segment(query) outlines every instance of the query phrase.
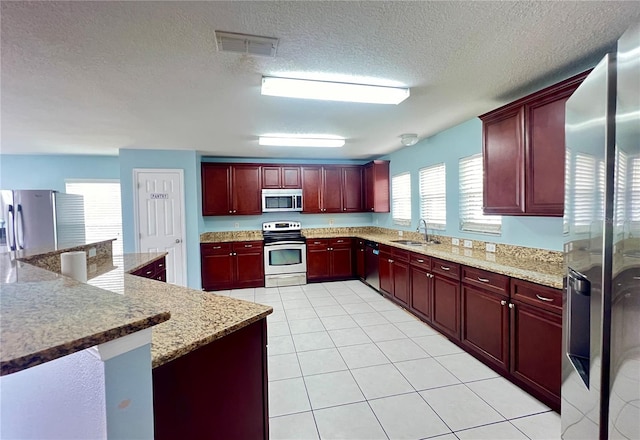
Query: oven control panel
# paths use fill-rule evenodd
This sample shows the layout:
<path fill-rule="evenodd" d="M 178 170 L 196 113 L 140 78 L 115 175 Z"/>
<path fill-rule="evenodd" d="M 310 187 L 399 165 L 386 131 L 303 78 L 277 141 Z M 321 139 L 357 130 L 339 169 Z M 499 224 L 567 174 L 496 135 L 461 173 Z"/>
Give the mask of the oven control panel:
<path fill-rule="evenodd" d="M 272 222 L 264 222 L 262 225 L 262 231 L 284 231 L 301 230 L 301 226 L 300 222 L 286 221 L 276 221 Z"/>

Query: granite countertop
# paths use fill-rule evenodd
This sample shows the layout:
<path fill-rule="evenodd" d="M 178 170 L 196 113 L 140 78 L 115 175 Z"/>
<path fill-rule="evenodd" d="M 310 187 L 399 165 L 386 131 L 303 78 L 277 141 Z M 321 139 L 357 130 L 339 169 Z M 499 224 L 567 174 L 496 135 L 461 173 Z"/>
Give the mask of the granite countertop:
<path fill-rule="evenodd" d="M 169 310 L 164 306 L 137 297 L 124 297 L 17 260 L 14 253 L 1 253 L 0 258 L 0 272 L 2 276 L 0 302 L 0 375 L 11 374 L 58 358 L 153 326 L 169 319 Z"/>
<path fill-rule="evenodd" d="M 149 301 L 171 312 L 171 319 L 152 328 L 152 364 L 154 368 L 179 357 L 250 324 L 264 318 L 273 311 L 272 307 L 157 281 L 128 274 L 158 258 L 149 258 L 144 254 L 129 254 L 122 256 L 113 256 L 115 269 L 90 280 L 89 284 L 121 293 L 126 297 L 142 301 Z"/>
<path fill-rule="evenodd" d="M 152 326 L 152 366 L 157 367 L 263 318 L 272 312 L 272 307 L 169 284 L 128 274 L 165 256 L 167 253 L 127 254 L 113 257 L 112 261 L 102 262 L 88 282 L 84 284 L 50 271 L 16 260 L 14 253 L 0 254 L 1 296 L 0 313 L 1 375 L 10 374 Z"/>
<path fill-rule="evenodd" d="M 391 241 L 406 238 L 413 238 L 415 233 L 405 233 L 408 237 L 400 237 L 395 233 L 380 233 L 377 227 L 349 227 L 347 228 L 325 228 L 303 229 L 303 235 L 308 239 L 350 237 L 373 241 L 378 243 L 403 249 L 413 252 L 501 274 L 558 289 L 563 288 L 563 278 L 564 270 L 561 253 L 530 248 L 520 248 L 511 246 L 510 253 L 506 254 L 496 253 L 488 253 L 476 246 L 471 250 L 448 244 L 413 246 L 404 245 Z M 261 240 L 261 231 L 229 231 L 225 232 L 210 232 L 201 234 L 201 243 L 214 242 L 257 240 Z M 553 254 L 553 258 L 549 258 L 549 254 Z"/>

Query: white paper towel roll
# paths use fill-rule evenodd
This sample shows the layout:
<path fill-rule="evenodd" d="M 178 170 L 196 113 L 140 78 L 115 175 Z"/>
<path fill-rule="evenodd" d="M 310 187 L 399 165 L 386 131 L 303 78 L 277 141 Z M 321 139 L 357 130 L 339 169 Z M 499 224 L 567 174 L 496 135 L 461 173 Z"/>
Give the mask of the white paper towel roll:
<path fill-rule="evenodd" d="M 75 251 L 73 252 L 66 252 L 61 254 L 61 273 L 66 276 L 70 277 L 82 282 L 87 282 L 87 276 L 86 251 Z"/>

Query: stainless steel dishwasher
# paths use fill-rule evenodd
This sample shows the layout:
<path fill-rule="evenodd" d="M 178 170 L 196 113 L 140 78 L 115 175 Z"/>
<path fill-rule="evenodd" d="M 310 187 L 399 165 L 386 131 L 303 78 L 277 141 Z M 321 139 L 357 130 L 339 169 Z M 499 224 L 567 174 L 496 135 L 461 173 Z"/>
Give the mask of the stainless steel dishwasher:
<path fill-rule="evenodd" d="M 379 244 L 372 241 L 365 241 L 365 283 L 378 291 L 379 291 Z"/>

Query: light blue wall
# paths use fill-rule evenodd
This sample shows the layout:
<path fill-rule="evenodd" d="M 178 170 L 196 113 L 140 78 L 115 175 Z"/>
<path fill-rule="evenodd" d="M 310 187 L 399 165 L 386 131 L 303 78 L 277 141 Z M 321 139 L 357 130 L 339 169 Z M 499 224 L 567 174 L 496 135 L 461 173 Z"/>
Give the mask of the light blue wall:
<path fill-rule="evenodd" d="M 122 197 L 123 229 L 123 236 L 124 252 L 135 252 L 134 219 L 134 207 L 133 196 L 134 192 L 133 173 L 133 168 L 180 169 L 184 170 L 184 182 L 186 234 L 185 238 L 187 257 L 187 283 L 189 287 L 196 289 L 201 287 L 200 271 L 199 230 L 201 224 L 200 165 L 198 154 L 194 151 L 178 150 L 152 150 L 120 149 L 120 178 Z"/>
<path fill-rule="evenodd" d="M 419 197 L 418 174 L 420 168 L 444 162 L 446 167 L 447 213 L 447 228 L 441 235 L 465 238 L 561 251 L 563 242 L 562 231 L 562 218 L 540 217 L 525 217 L 503 216 L 502 225 L 502 234 L 499 236 L 459 231 L 459 158 L 480 153 L 482 148 L 482 125 L 480 119 L 474 118 L 450 129 L 441 132 L 410 147 L 403 148 L 383 158 L 391 161 L 390 172 L 392 176 L 407 171 L 411 172 L 412 223 L 411 227 L 401 227 L 393 224 L 391 214 L 373 214 L 373 225 L 415 231 L 419 217 Z"/>
<path fill-rule="evenodd" d="M 120 175 L 119 160 L 117 156 L 58 155 L 0 155 L 0 188 L 5 189 L 50 189 L 65 192 L 65 179 L 118 179 Z"/>

